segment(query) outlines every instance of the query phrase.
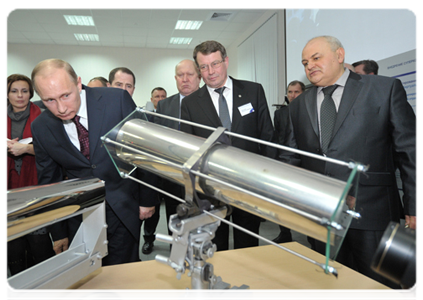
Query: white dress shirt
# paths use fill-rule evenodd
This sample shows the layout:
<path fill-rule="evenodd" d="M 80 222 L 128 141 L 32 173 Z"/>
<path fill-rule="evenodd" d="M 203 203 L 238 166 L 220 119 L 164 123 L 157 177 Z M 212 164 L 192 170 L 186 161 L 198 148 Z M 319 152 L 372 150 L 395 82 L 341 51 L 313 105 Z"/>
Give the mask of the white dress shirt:
<path fill-rule="evenodd" d="M 80 143 L 78 137 L 78 135 L 75 123 L 71 120 L 63 120 L 63 124 L 66 132 L 68 135 L 70 140 L 75 147 L 79 150 L 80 150 Z M 88 118 L 86 102 L 86 97 L 85 90 L 82 89 L 80 95 L 81 102 L 80 105 L 77 115 L 80 116 L 80 122 L 88 131 Z"/>
<path fill-rule="evenodd" d="M 339 85 L 335 90 L 332 95 L 332 100 L 333 98 L 336 107 L 336 111 L 338 112 L 342 97 L 345 85 L 350 73 L 350 69 L 346 68 L 342 76 L 337 80 L 335 84 Z M 319 132 L 320 130 L 320 109 L 324 98 L 324 94 L 322 90 L 325 87 L 318 87 L 317 90 L 317 111 L 319 123 Z"/>
<path fill-rule="evenodd" d="M 226 83 L 224 84 L 225 88 L 223 94 L 226 100 L 231 120 L 232 122 L 233 108 L 233 84 L 232 79 L 228 77 Z M 219 116 L 219 93 L 215 92 L 215 88 L 210 88 L 208 85 L 207 88 L 211 97 L 213 103 L 215 107 L 217 113 Z"/>

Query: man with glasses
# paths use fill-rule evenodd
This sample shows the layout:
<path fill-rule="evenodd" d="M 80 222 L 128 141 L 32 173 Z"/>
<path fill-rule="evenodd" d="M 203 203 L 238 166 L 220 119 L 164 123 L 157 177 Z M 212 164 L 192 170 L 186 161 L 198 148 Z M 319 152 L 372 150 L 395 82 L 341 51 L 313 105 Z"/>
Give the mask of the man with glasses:
<path fill-rule="evenodd" d="M 271 142 L 274 131 L 263 87 L 257 83 L 238 80 L 228 76 L 227 72 L 229 61 L 224 46 L 215 41 L 206 41 L 195 47 L 193 57 L 200 71 L 205 85 L 198 90 L 183 99 L 181 107 L 181 119 L 213 127 L 226 127 L 228 131 Z M 261 218 L 234 207 L 231 216 L 227 217 L 228 221 L 232 216 L 232 222 L 258 234 Z M 231 137 L 232 146 L 248 151 L 274 158 L 276 149 L 243 139 Z M 234 228 L 234 249 L 258 246 L 258 239 Z M 213 241 L 217 246 L 217 250 L 229 250 L 229 226 L 222 222 Z M 206 138 L 213 132 L 209 130 L 181 123 L 181 130 L 188 133 Z"/>

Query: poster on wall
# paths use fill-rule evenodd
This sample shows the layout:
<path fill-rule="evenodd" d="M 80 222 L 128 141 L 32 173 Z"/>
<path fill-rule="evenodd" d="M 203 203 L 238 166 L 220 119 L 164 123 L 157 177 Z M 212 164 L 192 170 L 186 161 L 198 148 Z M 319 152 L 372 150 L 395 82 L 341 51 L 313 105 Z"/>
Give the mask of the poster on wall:
<path fill-rule="evenodd" d="M 400 54 L 381 60 L 377 62 L 379 66 L 379 75 L 398 78 L 402 83 L 404 87 L 407 94 L 407 98 L 415 113 L 416 113 L 416 50 L 413 50 Z"/>
<path fill-rule="evenodd" d="M 416 110 L 416 50 L 413 50 L 400 54 L 381 60 L 377 62 L 379 66 L 379 70 L 378 74 L 385 76 L 398 78 L 402 83 L 405 89 L 407 95 L 407 99 L 409 102 L 415 113 L 417 113 Z M 397 184 L 402 196 L 402 183 L 398 169 L 396 173 Z"/>

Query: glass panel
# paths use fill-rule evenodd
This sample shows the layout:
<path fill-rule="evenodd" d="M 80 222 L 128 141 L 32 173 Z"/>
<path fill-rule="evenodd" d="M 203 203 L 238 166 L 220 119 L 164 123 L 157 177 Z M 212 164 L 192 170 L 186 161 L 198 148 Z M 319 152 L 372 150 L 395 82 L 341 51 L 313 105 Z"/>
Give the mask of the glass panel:
<path fill-rule="evenodd" d="M 116 149 L 118 148 L 114 142 L 124 142 L 122 141 L 118 141 L 117 138 L 118 133 L 122 126 L 128 121 L 134 119 L 148 120 L 148 119 L 142 108 L 137 107 L 134 111 L 125 118 L 102 137 L 102 142 L 112 161 L 119 174 L 124 173 L 128 174 L 132 173 L 137 166 L 127 163 L 119 159 L 116 153 Z M 108 139 L 107 144 L 104 140 Z"/>
<path fill-rule="evenodd" d="M 332 215 L 327 228 L 326 257 L 326 272 L 329 265 L 329 260 L 335 260 L 351 223 L 353 216 L 346 211 L 355 211 L 355 203 L 357 198 L 359 173 L 358 170 L 358 164 L 352 170 L 349 177 L 343 192 L 338 203 L 337 207 Z M 354 186 L 353 191 L 350 187 Z M 355 184 L 352 185 L 353 179 Z"/>
<path fill-rule="evenodd" d="M 254 213 L 261 214 L 271 207 L 277 221 L 283 216 L 287 216 L 291 218 L 290 228 L 310 236 L 308 232 L 313 233 L 315 238 L 326 243 L 326 257 L 325 272 L 329 270 L 329 260 L 335 260 L 353 218 L 358 187 L 359 171 L 360 165 L 353 166 L 347 182 L 302 170 L 283 164 L 274 169 L 272 164 L 268 166 L 266 158 L 262 163 L 269 168 L 268 173 L 273 175 L 269 177 L 261 175 L 261 182 L 249 184 L 256 187 L 259 195 L 264 195 L 265 199 L 285 200 L 281 203 L 289 205 L 292 197 L 295 204 L 289 214 L 272 200 L 259 201 L 263 198 L 254 196 L 248 197 L 246 193 L 241 195 L 218 183 L 214 186 L 208 181 L 202 186 L 196 184 L 196 190 L 201 193 L 206 191 L 202 188 L 215 187 L 225 196 L 222 202 L 242 206 L 241 209 Z M 102 140 L 117 170 L 121 175 L 128 174 L 138 167 L 142 168 L 174 181 L 183 185 L 184 181 L 181 170 L 184 163 L 201 148 L 205 140 L 178 131 L 154 124 L 149 124 L 143 109 L 137 109 L 105 135 Z M 250 170 L 255 170 L 260 157 L 249 157 L 253 154 L 227 147 L 223 149 L 216 147 L 209 151 L 202 170 L 207 170 L 212 176 L 234 180 L 236 187 L 256 179 L 255 174 L 250 174 L 244 169 L 248 162 L 252 162 Z M 280 183 L 276 180 L 273 189 L 268 188 L 274 175 L 277 180 L 285 175 L 279 173 L 281 169 L 289 169 L 291 180 L 295 171 L 296 181 L 284 181 Z M 305 219 L 315 226 L 310 230 L 312 226 L 302 227 L 296 223 L 297 216 L 300 221 Z M 236 171 L 227 176 L 228 163 Z M 242 169 L 238 164 L 232 164 L 235 156 L 243 165 Z M 286 190 L 292 191 L 295 196 L 287 196 Z M 284 191 L 280 193 L 276 187 L 284 186 Z M 225 166 L 225 171 L 221 170 L 220 166 Z M 245 190 L 252 191 L 248 185 Z M 273 215 L 267 214 L 269 220 Z M 264 183 L 265 187 L 259 185 Z M 242 197 L 242 201 L 237 200 Z"/>

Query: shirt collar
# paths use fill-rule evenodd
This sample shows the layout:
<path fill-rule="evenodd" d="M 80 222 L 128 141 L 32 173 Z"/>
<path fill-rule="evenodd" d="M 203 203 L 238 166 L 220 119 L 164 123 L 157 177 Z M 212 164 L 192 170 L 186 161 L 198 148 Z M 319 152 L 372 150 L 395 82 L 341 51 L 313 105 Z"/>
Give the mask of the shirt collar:
<path fill-rule="evenodd" d="M 88 118 L 86 102 L 86 92 L 83 88 L 80 93 L 80 101 L 81 101 L 79 109 L 76 115 L 80 116 L 83 119 L 87 120 Z M 61 121 L 65 124 L 73 123 L 73 121 L 71 120 L 63 120 Z M 84 123 L 86 123 L 85 121 Z"/>
<path fill-rule="evenodd" d="M 233 84 L 232 79 L 228 76 L 226 81 L 224 85 L 223 85 L 225 88 L 225 90 L 232 90 Z M 207 85 L 206 85 L 209 92 L 211 95 L 215 90 L 215 88 L 212 88 Z"/>
<path fill-rule="evenodd" d="M 338 80 L 334 83 L 342 87 L 345 87 L 347 81 L 350 74 L 350 70 L 348 68 L 344 68 L 344 71 L 340 78 L 338 78 Z M 318 87 L 318 88 L 317 92 L 319 93 L 324 87 Z"/>
<path fill-rule="evenodd" d="M 82 118 L 88 119 L 86 118 L 88 118 L 86 102 L 86 92 L 83 88 L 80 93 L 80 97 L 81 101 L 80 107 L 77 114 L 78 115 Z"/>

